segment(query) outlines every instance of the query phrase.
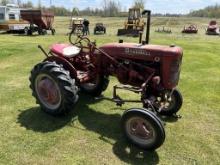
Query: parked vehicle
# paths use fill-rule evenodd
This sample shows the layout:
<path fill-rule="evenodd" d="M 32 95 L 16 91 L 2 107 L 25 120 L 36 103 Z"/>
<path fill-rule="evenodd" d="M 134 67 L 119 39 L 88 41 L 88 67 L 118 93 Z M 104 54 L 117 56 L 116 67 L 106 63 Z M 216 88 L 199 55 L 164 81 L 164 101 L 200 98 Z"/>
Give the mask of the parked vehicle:
<path fill-rule="evenodd" d="M 143 32 L 144 31 L 144 27 L 145 23 L 142 17 L 141 13 L 141 9 L 139 8 L 130 8 L 129 10 L 128 17 L 127 21 L 124 24 L 124 28 L 122 29 L 118 29 L 118 34 L 117 34 L 118 36 L 125 35 L 129 36 L 138 37 L 140 32 Z"/>
<path fill-rule="evenodd" d="M 82 18 L 77 18 L 71 17 L 69 29 L 72 31 L 70 33 L 77 35 L 82 35 L 83 33 L 83 23 L 84 19 Z"/>
<path fill-rule="evenodd" d="M 180 47 L 172 46 L 149 45 L 150 19 L 151 11 L 145 10 L 142 14 L 148 16 L 147 23 L 146 40 L 142 42 L 142 36 L 140 35 L 139 44 L 135 43 L 124 43 L 121 39 L 119 43 L 111 43 L 103 45 L 98 48 L 94 42 L 91 42 L 89 38 L 84 36 L 78 36 L 74 42 L 72 32 L 69 37 L 70 44 L 54 44 L 48 53 L 39 45 L 46 58 L 32 69 L 30 79 L 32 93 L 43 111 L 52 115 L 58 115 L 65 114 L 74 109 L 74 106 L 77 102 L 79 98 L 79 88 L 84 92 L 95 97 L 99 96 L 107 89 L 109 82 L 109 76 L 114 76 L 119 80 L 120 84 L 113 87 L 113 99 L 109 99 L 116 103 L 116 105 L 121 106 L 127 102 L 132 102 L 141 103 L 144 108 L 132 108 L 124 112 L 121 121 L 122 130 L 129 141 L 139 147 L 148 150 L 152 150 L 156 149 L 162 145 L 165 139 L 165 132 L 163 124 L 157 115 L 171 116 L 176 114 L 180 109 L 182 105 L 182 98 L 181 94 L 176 88 L 178 85 L 183 54 L 183 50 Z M 141 97 L 136 100 L 126 100 L 121 98 L 117 93 L 118 90 L 125 90 L 132 92 L 139 93 Z"/>
<path fill-rule="evenodd" d="M 20 15 L 20 11 L 23 10 L 16 5 L 13 4 L 9 4 L 5 6 L 0 6 L 0 31 L 15 32 L 24 32 L 26 26 L 27 27 L 29 23 L 21 19 Z"/>
<path fill-rule="evenodd" d="M 106 32 L 106 28 L 103 23 L 96 23 L 94 30 L 94 34 L 105 34 Z"/>
<path fill-rule="evenodd" d="M 53 36 L 55 33 L 55 29 L 53 27 L 54 17 L 54 13 L 50 12 L 51 11 L 35 10 L 21 10 L 21 18 L 29 22 L 29 27 L 28 25 L 25 29 L 25 33 L 28 35 L 32 35 L 34 32 L 38 32 L 39 35 L 43 35 L 47 34 L 47 30 L 50 30 Z"/>

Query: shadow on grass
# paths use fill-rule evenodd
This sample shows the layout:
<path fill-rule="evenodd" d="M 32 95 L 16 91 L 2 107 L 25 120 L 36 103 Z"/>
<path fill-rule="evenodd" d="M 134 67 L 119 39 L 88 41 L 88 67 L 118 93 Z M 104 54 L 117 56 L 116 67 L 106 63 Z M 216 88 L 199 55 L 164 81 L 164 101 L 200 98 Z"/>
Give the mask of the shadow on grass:
<path fill-rule="evenodd" d="M 159 117 L 162 121 L 170 123 L 174 123 L 178 121 L 180 118 L 175 116 L 159 116 Z"/>
<path fill-rule="evenodd" d="M 30 35 L 22 34 L 13 34 L 13 36 L 20 37 L 31 37 L 29 38 L 34 37 L 38 37 L 43 35 L 34 34 Z"/>
<path fill-rule="evenodd" d="M 72 119 L 72 118 L 71 114 L 70 116 L 54 117 L 49 115 L 43 112 L 40 108 L 41 107 L 34 107 L 36 108 L 31 108 L 21 112 L 18 117 L 18 123 L 20 123 L 22 127 L 24 127 L 29 130 L 32 130 L 36 132 L 41 132 L 43 133 L 52 132 L 62 128 L 67 125 L 69 124 Z"/>
<path fill-rule="evenodd" d="M 95 104 L 99 101 L 84 95 L 81 95 L 78 103 L 74 109 L 78 111 L 73 112 L 66 116 L 60 117 L 53 117 L 42 112 L 39 107 L 29 109 L 21 112 L 21 113 L 18 117 L 18 122 L 24 127 L 31 130 L 44 133 L 58 130 L 73 122 L 74 122 L 74 117 L 77 113 L 77 119 L 87 130 L 95 132 L 101 135 L 99 139 L 104 141 L 106 143 L 110 143 L 113 147 L 113 153 L 121 160 L 127 163 L 134 164 L 158 164 L 159 160 L 158 154 L 155 151 L 151 152 L 147 152 L 139 149 L 127 143 L 122 135 L 120 127 L 120 122 L 121 116 L 118 114 L 107 114 L 100 112 L 94 110 L 89 107 L 89 105 Z M 117 143 L 113 144 L 107 139 L 114 139 Z"/>

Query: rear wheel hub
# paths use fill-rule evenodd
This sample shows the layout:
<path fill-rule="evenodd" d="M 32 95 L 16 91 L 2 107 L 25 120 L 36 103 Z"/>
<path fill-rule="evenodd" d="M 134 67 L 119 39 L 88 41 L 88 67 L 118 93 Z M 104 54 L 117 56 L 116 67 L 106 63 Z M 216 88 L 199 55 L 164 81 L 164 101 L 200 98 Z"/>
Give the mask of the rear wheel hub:
<path fill-rule="evenodd" d="M 42 75 L 37 76 L 35 83 L 35 87 L 37 95 L 38 95 L 39 99 L 43 105 L 50 109 L 56 109 L 60 106 L 61 102 L 61 93 L 58 85 L 55 80 L 48 75 L 44 74 L 40 74 Z"/>
<path fill-rule="evenodd" d="M 152 126 L 148 121 L 143 118 L 139 117 L 133 117 L 128 120 L 126 126 L 126 130 L 129 136 L 135 141 L 139 143 L 141 143 L 145 144 L 150 143 L 155 140 L 155 134 Z"/>

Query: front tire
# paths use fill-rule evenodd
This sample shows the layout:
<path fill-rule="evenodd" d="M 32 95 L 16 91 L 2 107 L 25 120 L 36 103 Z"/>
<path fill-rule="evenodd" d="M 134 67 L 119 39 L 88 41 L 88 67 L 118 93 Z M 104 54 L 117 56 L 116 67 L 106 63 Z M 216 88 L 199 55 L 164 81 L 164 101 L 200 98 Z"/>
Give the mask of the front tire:
<path fill-rule="evenodd" d="M 179 111 L 182 106 L 183 102 L 183 98 L 179 90 L 175 89 L 170 97 L 171 98 L 168 98 L 166 102 L 167 102 L 168 106 L 162 109 L 159 113 L 161 115 L 167 116 L 171 116 L 175 114 Z"/>
<path fill-rule="evenodd" d="M 132 143 L 138 147 L 143 149 L 146 150 L 154 150 L 160 147 L 163 143 L 165 139 L 165 131 L 162 123 L 158 117 L 152 112 L 145 109 L 134 109 L 136 108 L 128 110 L 123 114 L 121 121 L 122 129 L 125 136 L 128 140 L 128 141 Z"/>
<path fill-rule="evenodd" d="M 82 91 L 88 94 L 96 97 L 101 95 L 103 91 L 105 91 L 107 89 L 109 82 L 109 80 L 107 76 L 100 75 L 96 75 L 98 76 L 93 80 L 93 82 L 86 83 L 81 85 L 81 87 Z"/>
<path fill-rule="evenodd" d="M 78 90 L 77 86 L 75 84 L 75 80 L 70 77 L 69 72 L 65 70 L 62 66 L 57 64 L 54 62 L 43 62 L 36 65 L 31 72 L 30 81 L 30 87 L 32 90 L 32 95 L 36 98 L 36 102 L 40 105 L 43 111 L 52 115 L 62 115 L 67 113 L 71 111 L 78 100 L 78 93 L 77 95 Z"/>

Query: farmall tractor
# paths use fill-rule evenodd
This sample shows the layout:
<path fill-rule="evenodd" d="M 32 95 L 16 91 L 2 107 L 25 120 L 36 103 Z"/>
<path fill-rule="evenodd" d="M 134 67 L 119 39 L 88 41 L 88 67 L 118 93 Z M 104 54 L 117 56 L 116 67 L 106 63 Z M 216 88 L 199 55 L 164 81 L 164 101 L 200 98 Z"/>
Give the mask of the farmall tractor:
<path fill-rule="evenodd" d="M 182 97 L 180 93 L 176 88 L 178 84 L 183 52 L 181 48 L 174 46 L 169 46 L 149 45 L 150 19 L 150 11 L 146 10 L 141 14 L 147 15 L 147 26 L 146 41 L 142 41 L 142 36 L 140 33 L 140 43 L 125 43 L 121 40 L 117 43 L 106 44 L 98 48 L 94 42 L 92 42 L 86 37 L 79 36 L 75 42 L 72 41 L 72 36 L 70 35 L 70 44 L 56 44 L 52 46 L 50 52 L 47 54 L 41 46 L 38 47 L 42 50 L 46 57 L 43 61 L 35 66 L 31 72 L 30 81 L 33 94 L 42 110 L 52 115 L 60 115 L 65 114 L 72 110 L 79 99 L 79 92 L 84 92 L 95 97 L 99 96 L 107 89 L 109 81 L 109 76 L 116 76 L 121 85 L 114 86 L 112 102 L 113 101 L 120 106 L 127 102 L 138 102 L 143 104 L 143 108 L 132 108 L 124 112 L 121 119 L 121 126 L 126 138 L 135 145 L 143 149 L 150 150 L 154 150 L 161 146 L 165 139 L 165 135 L 164 124 L 158 116 L 160 115 L 171 116 L 175 114 L 180 110 L 182 103 Z M 141 94 L 138 100 L 123 100 L 117 93 L 118 89 Z"/>

